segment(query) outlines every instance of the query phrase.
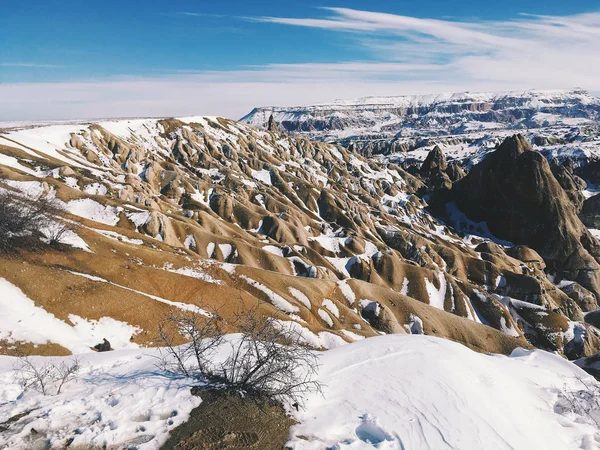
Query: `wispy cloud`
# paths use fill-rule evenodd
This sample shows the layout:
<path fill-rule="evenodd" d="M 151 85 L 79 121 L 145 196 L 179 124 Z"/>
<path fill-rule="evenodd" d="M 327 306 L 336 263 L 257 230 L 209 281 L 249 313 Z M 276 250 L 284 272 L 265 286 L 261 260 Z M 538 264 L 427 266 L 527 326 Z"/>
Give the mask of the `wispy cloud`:
<path fill-rule="evenodd" d="M 352 33 L 365 48 L 371 51 L 374 59 L 380 62 L 397 62 L 399 69 L 403 64 L 407 67 L 434 65 L 440 82 L 462 80 L 478 83 L 491 82 L 503 87 L 526 84 L 533 86 L 550 83 L 556 87 L 579 85 L 600 91 L 600 34 L 600 12 L 561 17 L 523 15 L 514 20 L 500 21 L 456 21 L 420 18 L 343 8 L 323 8 L 328 13 L 326 18 L 257 17 L 250 20 L 292 26 L 316 28 L 339 33 Z"/>
<path fill-rule="evenodd" d="M 73 83 L 0 83 L 0 120 L 82 118 L 118 116 L 170 116 L 199 114 L 222 115 L 237 119 L 258 105 L 302 105 L 370 95 L 392 95 L 448 92 L 570 88 L 578 86 L 600 94 L 600 12 L 563 17 L 522 15 L 512 20 L 499 21 L 426 19 L 341 8 L 327 8 L 323 17 L 303 18 L 267 17 L 251 18 L 256 22 L 323 29 L 333 33 L 343 33 L 370 55 L 369 60 L 352 59 L 322 63 L 272 64 L 239 67 L 233 70 L 219 71 L 156 70 L 161 75 L 140 77 L 123 77 Z"/>
<path fill-rule="evenodd" d="M 219 18 L 223 18 L 227 17 L 227 16 L 219 14 L 206 13 L 194 12 L 187 12 L 183 11 L 185 12 L 179 12 L 176 14 L 180 15 L 194 17 L 208 17 Z"/>
<path fill-rule="evenodd" d="M 65 67 L 61 65 L 49 64 L 45 64 L 26 62 L 0 62 L 0 67 L 17 68 L 52 68 Z"/>

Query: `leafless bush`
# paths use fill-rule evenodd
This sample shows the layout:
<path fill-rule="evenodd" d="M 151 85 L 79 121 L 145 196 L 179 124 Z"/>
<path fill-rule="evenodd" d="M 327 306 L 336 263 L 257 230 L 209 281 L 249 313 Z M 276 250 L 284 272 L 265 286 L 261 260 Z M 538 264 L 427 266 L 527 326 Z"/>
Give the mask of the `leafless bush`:
<path fill-rule="evenodd" d="M 0 252 L 8 252 L 21 247 L 26 247 L 31 250 L 40 248 L 42 242 L 49 244 L 58 244 L 71 227 L 66 222 L 57 218 L 62 212 L 56 201 L 42 195 L 34 196 L 21 194 L 16 192 L 2 191 L 0 195 Z"/>
<path fill-rule="evenodd" d="M 226 336 L 224 329 L 224 321 L 214 313 L 210 318 L 197 313 L 182 311 L 171 313 L 160 327 L 160 342 L 165 348 L 165 352 L 161 358 L 161 366 L 171 372 L 206 380 L 213 383 L 238 392 L 272 399 L 295 406 L 303 405 L 306 394 L 313 392 L 321 392 L 321 384 L 314 378 L 318 370 L 319 364 L 317 353 L 307 346 L 298 330 L 284 322 L 279 322 L 260 314 L 257 307 L 236 315 L 227 325 L 241 334 Z M 178 329 L 189 342 L 180 346 L 174 345 L 173 329 Z"/>
<path fill-rule="evenodd" d="M 596 383 L 590 382 L 581 377 L 576 377 L 581 385 L 581 389 L 573 389 L 566 386 L 558 393 L 558 400 L 555 406 L 555 411 L 561 414 L 565 412 L 569 412 L 586 418 L 597 427 L 600 428 L 600 391 Z"/>
<path fill-rule="evenodd" d="M 208 317 L 198 312 L 177 309 L 169 313 L 159 325 L 159 334 L 158 341 L 165 349 L 159 363 L 162 369 L 170 373 L 181 374 L 187 377 L 202 376 L 211 372 L 210 368 L 212 358 L 216 353 L 224 340 L 225 333 L 222 320 L 217 313 L 213 313 Z M 177 332 L 186 339 L 187 343 L 180 345 L 176 345 L 177 339 Z"/>
<path fill-rule="evenodd" d="M 65 360 L 58 362 L 51 360 L 37 365 L 33 363 L 29 356 L 20 355 L 14 367 L 20 382 L 24 389 L 33 389 L 45 395 L 59 395 L 64 385 L 76 379 L 80 367 L 78 358 L 74 357 L 65 362 Z"/>

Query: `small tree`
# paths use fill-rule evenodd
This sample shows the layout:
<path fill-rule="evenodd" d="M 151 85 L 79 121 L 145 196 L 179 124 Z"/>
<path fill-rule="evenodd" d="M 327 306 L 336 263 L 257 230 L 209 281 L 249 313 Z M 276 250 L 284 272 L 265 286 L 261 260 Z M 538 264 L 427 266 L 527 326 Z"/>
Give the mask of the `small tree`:
<path fill-rule="evenodd" d="M 57 219 L 63 212 L 56 201 L 43 195 L 35 196 L 6 191 L 0 191 L 0 252 L 8 252 L 24 246 L 30 249 L 39 249 L 43 241 L 49 244 L 58 244 L 70 228 L 65 221 Z"/>
<path fill-rule="evenodd" d="M 177 311 L 169 314 L 159 328 L 159 340 L 165 347 L 160 359 L 160 367 L 173 373 L 205 380 L 237 392 L 268 398 L 295 406 L 303 405 L 305 395 L 311 392 L 321 392 L 321 384 L 314 378 L 318 371 L 319 359 L 317 352 L 306 345 L 301 334 L 291 323 L 277 321 L 260 313 L 258 305 L 248 311 L 235 314 L 233 319 L 227 324 L 230 328 L 239 331 L 239 335 L 225 335 L 224 321 L 216 314 L 207 317 L 199 313 L 187 311 Z M 173 330 L 177 330 L 188 342 L 177 347 Z"/>
<path fill-rule="evenodd" d="M 24 355 L 20 355 L 14 368 L 17 374 L 19 380 L 24 389 L 33 389 L 45 395 L 59 395 L 64 385 L 76 379 L 78 373 L 80 368 L 78 357 L 74 357 L 66 361 L 57 362 L 53 360 L 48 361 L 41 364 L 34 364 L 29 356 Z"/>

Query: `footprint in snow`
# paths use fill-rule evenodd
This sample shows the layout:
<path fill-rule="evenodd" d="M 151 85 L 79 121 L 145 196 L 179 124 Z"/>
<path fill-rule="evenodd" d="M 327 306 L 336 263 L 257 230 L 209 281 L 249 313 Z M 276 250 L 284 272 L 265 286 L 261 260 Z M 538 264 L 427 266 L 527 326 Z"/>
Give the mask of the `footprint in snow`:
<path fill-rule="evenodd" d="M 369 445 L 368 448 L 373 448 L 377 449 L 382 448 L 403 450 L 404 446 L 398 436 L 395 436 L 387 432 L 379 426 L 373 418 L 369 414 L 365 414 L 359 417 L 361 421 L 355 430 L 356 437 L 364 443 Z M 351 438 L 340 442 L 332 447 L 328 447 L 327 450 L 341 450 L 347 448 L 355 448 L 354 445 L 357 441 Z"/>
<path fill-rule="evenodd" d="M 378 426 L 368 413 L 361 416 L 361 423 L 355 430 L 357 436 L 361 441 L 375 445 L 376 445 L 384 441 L 393 441 L 394 437 Z"/>

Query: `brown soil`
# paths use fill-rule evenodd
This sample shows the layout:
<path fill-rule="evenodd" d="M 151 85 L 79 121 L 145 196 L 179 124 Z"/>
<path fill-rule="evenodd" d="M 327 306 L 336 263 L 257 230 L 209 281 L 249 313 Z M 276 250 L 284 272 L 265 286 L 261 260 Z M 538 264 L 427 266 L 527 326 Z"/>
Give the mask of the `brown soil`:
<path fill-rule="evenodd" d="M 202 401 L 201 405 L 193 410 L 189 420 L 171 432 L 169 440 L 163 445 L 162 450 L 232 450 L 245 449 L 278 450 L 283 448 L 289 437 L 289 429 L 295 422 L 289 417 L 278 403 L 263 399 L 250 397 L 242 398 L 239 394 L 220 390 L 199 390 L 192 389 L 192 393 L 201 397 Z"/>

